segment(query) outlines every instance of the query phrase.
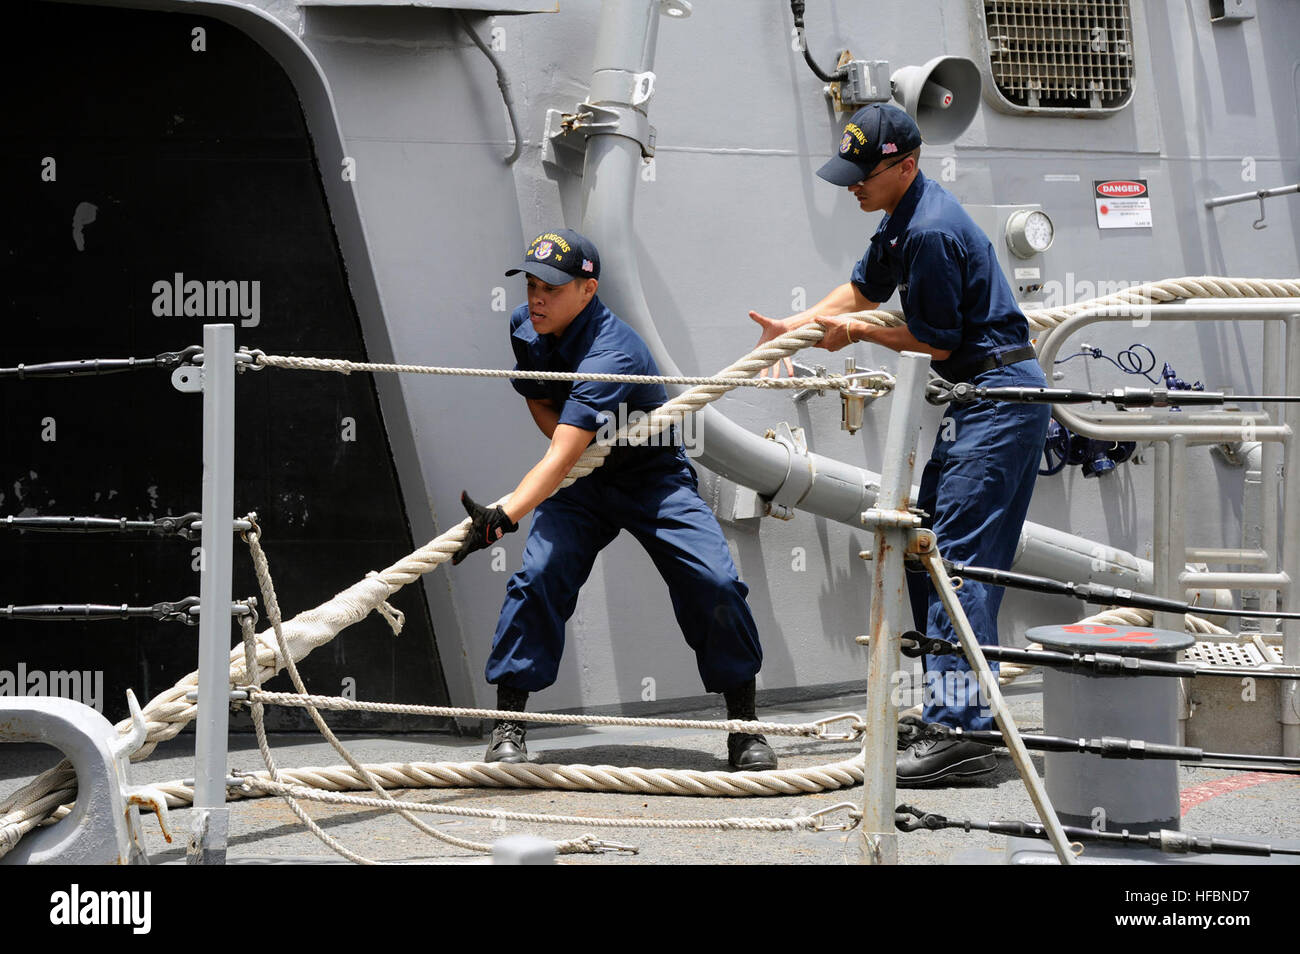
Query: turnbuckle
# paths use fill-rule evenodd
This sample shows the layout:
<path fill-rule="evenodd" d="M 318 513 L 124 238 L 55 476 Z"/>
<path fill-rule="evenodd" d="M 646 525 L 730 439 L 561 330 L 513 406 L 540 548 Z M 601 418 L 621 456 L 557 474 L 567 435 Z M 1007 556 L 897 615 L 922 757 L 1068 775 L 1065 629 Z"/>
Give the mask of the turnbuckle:
<path fill-rule="evenodd" d="M 908 832 L 924 829 L 931 830 L 940 830 L 950 826 L 947 817 L 926 811 L 903 803 L 895 808 L 895 826 L 899 831 Z"/>
<path fill-rule="evenodd" d="M 855 713 L 844 713 L 818 720 L 812 723 L 818 730 L 810 736 L 819 740 L 851 742 L 860 739 L 867 725 L 861 721 L 860 716 Z M 833 732 L 828 731 L 831 726 L 845 721 L 849 723 L 846 731 Z"/>
<path fill-rule="evenodd" d="M 155 604 L 152 608 L 151 616 L 159 621 L 176 622 L 181 622 L 188 626 L 196 626 L 199 622 L 198 617 L 190 612 L 191 608 L 200 606 L 200 598 L 196 596 L 191 596 L 175 602 L 163 602 Z"/>
<path fill-rule="evenodd" d="M 952 642 L 938 638 L 931 637 L 916 631 L 908 631 L 900 635 L 900 650 L 903 655 L 909 658 L 918 658 L 925 655 L 943 656 L 958 653 L 958 649 Z"/>
<path fill-rule="evenodd" d="M 811 829 L 816 832 L 833 831 L 848 831 L 856 829 L 861 820 L 861 813 L 855 803 L 844 801 L 813 812 L 808 816 L 816 822 Z M 824 821 L 827 817 L 841 811 L 845 811 L 848 817 L 844 820 L 833 822 Z"/>
<path fill-rule="evenodd" d="M 158 518 L 154 521 L 158 531 L 165 534 L 173 533 L 189 541 L 201 540 L 201 530 L 196 529 L 193 525 L 201 520 L 201 512 L 190 512 L 180 516 L 170 516 Z"/>
<path fill-rule="evenodd" d="M 175 368 L 183 364 L 192 363 L 191 359 L 196 355 L 201 354 L 203 349 L 201 345 L 192 345 L 176 352 L 164 352 L 157 355 L 155 359 L 156 366 L 167 369 Z"/>
<path fill-rule="evenodd" d="M 937 406 L 941 406 L 960 399 L 957 396 L 957 385 L 935 376 L 927 382 L 924 396 L 927 403 Z"/>

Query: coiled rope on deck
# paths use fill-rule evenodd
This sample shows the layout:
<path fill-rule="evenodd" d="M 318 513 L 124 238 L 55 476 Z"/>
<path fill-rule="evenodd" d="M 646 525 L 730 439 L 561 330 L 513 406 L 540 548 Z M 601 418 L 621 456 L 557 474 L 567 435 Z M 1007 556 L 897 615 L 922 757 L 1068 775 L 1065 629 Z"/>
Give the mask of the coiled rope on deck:
<path fill-rule="evenodd" d="M 299 660 L 384 604 L 393 593 L 448 560 L 460 548 L 471 523 L 466 519 L 379 573 L 367 576 L 321 605 L 300 613 L 283 624 L 283 640 L 290 658 Z M 76 793 L 76 775 L 66 759 L 23 786 L 0 803 L 0 856 L 8 852 L 25 833 L 51 816 L 56 806 L 72 802 Z M 148 757 L 159 742 L 175 737 L 196 715 L 197 705 L 184 697 L 197 688 L 198 673 L 192 672 L 155 697 L 142 709 L 147 728 L 146 743 L 131 757 L 134 762 Z M 737 385 L 736 381 L 695 386 L 651 412 L 646 419 L 626 428 L 623 435 L 629 443 L 643 442 L 725 394 Z M 820 340 L 824 330 L 814 324 L 787 333 L 753 350 L 715 376 L 741 379 L 752 376 Z M 285 660 L 264 631 L 257 639 L 256 662 L 258 679 L 249 678 L 242 646 L 231 650 L 229 677 L 234 684 L 263 683 L 285 666 Z M 560 487 L 565 487 L 601 466 L 612 448 L 607 444 L 593 444 L 583 453 Z M 126 719 L 116 727 L 121 735 L 131 730 Z"/>
<path fill-rule="evenodd" d="M 613 828 L 785 832 L 815 829 L 821 821 L 815 814 L 785 819 L 754 817 L 738 817 L 719 819 L 608 818 L 595 816 L 569 816 L 514 812 L 426 803 L 400 802 L 408 810 L 472 818 Z M 296 798 L 310 799 L 332 804 L 385 808 L 394 803 L 378 799 L 345 794 L 302 786 L 286 785 L 250 776 L 246 778 L 249 786 L 273 794 L 290 795 Z"/>
<path fill-rule="evenodd" d="M 462 543 L 470 523 L 467 519 L 380 573 L 362 580 L 313 609 L 302 612 L 284 624 L 285 642 L 292 658 L 299 660 L 384 604 L 391 594 L 448 559 Z M 1172 279 L 1141 285 L 1107 296 L 1052 309 L 1033 310 L 1026 313 L 1032 330 L 1045 331 L 1087 308 L 1102 306 L 1141 306 L 1195 297 L 1228 298 L 1300 297 L 1300 280 L 1244 279 L 1202 276 Z M 76 776 L 66 759 L 0 801 L 0 857 L 9 851 L 28 832 L 76 797 Z M 192 672 L 155 697 L 143 709 L 148 731 L 146 744 L 131 757 L 136 761 L 146 758 L 160 742 L 173 737 L 196 715 L 197 706 L 184 698 L 197 687 L 197 672 Z M 815 322 L 764 344 L 717 376 L 752 375 L 820 340 L 823 331 Z M 644 439 L 721 396 L 737 384 L 698 385 L 654 411 L 650 420 L 628 429 Z M 278 672 L 285 662 L 263 634 L 258 638 L 256 660 L 260 682 Z M 609 451 L 609 446 L 593 445 L 580 459 L 564 485 L 594 470 Z M 887 327 L 904 323 L 901 314 L 887 311 L 870 311 L 854 316 Z M 235 684 L 249 683 L 241 647 L 231 652 L 230 677 Z M 130 730 L 126 719 L 116 727 L 121 735 Z"/>

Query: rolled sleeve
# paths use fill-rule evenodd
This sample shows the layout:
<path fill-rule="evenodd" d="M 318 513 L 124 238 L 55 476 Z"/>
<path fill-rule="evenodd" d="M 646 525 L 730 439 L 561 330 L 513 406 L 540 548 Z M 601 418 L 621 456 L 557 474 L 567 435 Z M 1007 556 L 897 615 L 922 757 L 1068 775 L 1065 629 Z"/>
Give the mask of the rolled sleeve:
<path fill-rule="evenodd" d="M 878 241 L 874 237 L 867 250 L 854 267 L 850 281 L 870 302 L 885 302 L 893 295 L 897 282 L 885 260 Z"/>
<path fill-rule="evenodd" d="M 906 323 L 909 330 L 920 342 L 941 350 L 953 351 L 962 343 L 961 301 L 964 284 L 965 251 L 955 238 L 943 232 L 927 231 L 908 236 L 904 250 L 904 263 L 908 279 L 905 306 Z"/>
<path fill-rule="evenodd" d="M 514 371 L 532 371 L 537 370 L 527 342 L 523 340 L 514 333 L 526 318 L 528 310 L 524 307 L 516 311 L 511 318 L 511 332 L 510 341 L 516 362 Z M 510 382 L 512 387 L 525 398 L 540 400 L 545 400 L 551 396 L 543 381 L 512 378 Z"/>
<path fill-rule="evenodd" d="M 626 403 L 634 384 L 587 381 L 576 381 L 573 386 L 559 416 L 559 422 L 591 431 L 597 431 L 606 420 L 617 416 L 618 405 Z M 628 355 L 619 352 L 602 351 L 588 354 L 575 369 L 578 373 L 596 374 L 626 374 L 635 373 Z"/>
<path fill-rule="evenodd" d="M 525 398 L 537 400 L 545 400 L 549 398 L 549 393 L 542 382 L 534 380 L 511 378 L 511 386 Z M 522 369 L 517 364 L 515 370 L 532 370 L 530 369 Z"/>

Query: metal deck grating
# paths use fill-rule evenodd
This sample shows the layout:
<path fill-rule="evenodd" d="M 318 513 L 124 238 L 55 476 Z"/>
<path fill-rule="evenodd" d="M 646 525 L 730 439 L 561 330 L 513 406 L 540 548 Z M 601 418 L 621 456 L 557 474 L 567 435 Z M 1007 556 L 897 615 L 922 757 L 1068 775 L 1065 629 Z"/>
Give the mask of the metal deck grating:
<path fill-rule="evenodd" d="M 1029 109 L 1110 110 L 1125 106 L 1132 93 L 1134 68 L 1131 21 L 1128 0 L 1073 0 L 1064 3 L 1047 0 L 982 0 L 992 77 L 1000 93 L 1013 105 Z"/>
<path fill-rule="evenodd" d="M 1190 648 L 1184 651 L 1184 660 L 1201 665 L 1222 668 L 1255 668 L 1267 665 L 1282 665 L 1281 647 L 1264 645 L 1263 649 L 1267 652 L 1267 659 L 1256 644 L 1219 641 L 1199 641 Z"/>

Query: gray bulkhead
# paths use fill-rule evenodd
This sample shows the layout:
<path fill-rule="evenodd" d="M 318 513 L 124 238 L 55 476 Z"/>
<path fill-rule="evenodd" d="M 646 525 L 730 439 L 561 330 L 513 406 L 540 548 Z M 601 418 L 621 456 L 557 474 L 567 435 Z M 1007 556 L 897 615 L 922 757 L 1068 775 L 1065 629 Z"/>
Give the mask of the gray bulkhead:
<path fill-rule="evenodd" d="M 318 62 L 337 112 L 381 311 L 362 316 L 373 360 L 509 368 L 506 316 L 523 298 L 523 279 L 502 277 L 532 233 L 582 221 L 581 173 L 550 160 L 542 139 L 547 109 L 572 111 L 589 87 L 599 2 L 560 0 L 557 13 L 469 18 L 485 39 L 492 37 L 510 78 L 525 142 L 518 162 L 506 167 L 510 132 L 492 68 L 447 10 L 378 5 L 257 3 L 299 37 Z M 1204 199 L 1300 180 L 1300 5 L 1260 0 L 1254 20 L 1212 25 L 1207 4 L 1133 1 L 1135 91 L 1130 105 L 1104 118 L 1022 116 L 996 111 L 986 101 L 957 143 L 926 148 L 921 168 L 956 194 L 979 221 L 998 228 L 1014 207 L 1039 204 L 1055 221 L 1055 241 L 1039 262 L 1041 290 L 1021 295 L 1026 305 L 1067 303 L 1127 285 L 1182 275 L 1285 277 L 1297 275 L 1300 199 L 1270 200 L 1265 231 L 1253 229 L 1255 203 L 1206 211 Z M 660 24 L 650 120 L 657 129 L 657 155 L 638 185 L 634 230 L 645 294 L 659 332 L 684 373 L 709 374 L 744 353 L 758 337 L 746 310 L 785 315 L 845 280 L 877 222 L 812 173 L 835 146 L 843 122 L 793 46 L 788 5 L 774 0 L 700 0 L 688 20 Z M 702 470 L 700 491 L 719 511 L 764 640 L 763 690 L 804 688 L 865 678 L 865 657 L 853 638 L 865 629 L 869 567 L 856 557 L 870 542 L 866 531 L 802 513 L 790 521 L 730 518 L 734 485 Z M 428 539 L 461 519 L 460 490 L 487 500 L 508 491 L 546 448 L 519 397 L 502 381 L 406 375 L 379 390 L 416 539 Z M 625 534 L 604 552 L 578 602 L 559 682 L 536 702 L 538 707 L 598 706 L 695 696 L 702 692 L 692 655 L 676 629 L 666 588 L 634 541 Z M 807 38 L 826 64 L 840 48 L 899 67 L 948 53 L 983 61 L 976 2 L 810 3 Z M 504 539 L 500 558 L 485 554 L 423 578 L 453 702 L 491 702 L 482 672 L 509 573 L 518 568 L 523 532 Z M 1097 481 L 1074 469 L 1040 480 L 1028 519 L 1151 558 L 1152 467 L 1129 463 Z M 1188 381 L 1258 392 L 1260 326 L 1199 324 L 1190 327 L 1110 325 L 1087 341 L 1110 354 L 1140 341 Z M 787 394 L 740 390 L 718 402 L 724 414 L 756 434 L 783 421 L 805 428 L 811 450 L 878 472 L 887 401 L 868 409 L 866 427 L 854 437 L 840 430 L 838 400 L 828 395 L 795 405 Z M 1189 546 L 1239 546 L 1242 473 L 1202 449 L 1192 451 L 1189 485 L 1198 489 Z M 1152 199 L 1153 228 L 1099 231 L 1091 185 L 1098 179 L 1146 179 Z M 1073 601 L 1009 593 L 1000 616 L 1004 643 L 1016 642 L 1025 627 L 1084 615 Z M 1065 382 L 1106 388 L 1135 384 L 1105 362 L 1064 364 Z M 856 346 L 859 366 L 893 366 L 889 352 Z M 802 360 L 839 368 L 842 356 L 813 351 Z M 1009 273 L 1019 264 L 996 233 L 991 237 Z M 927 448 L 941 414 L 935 408 L 922 442 Z"/>

